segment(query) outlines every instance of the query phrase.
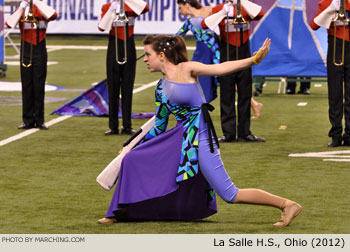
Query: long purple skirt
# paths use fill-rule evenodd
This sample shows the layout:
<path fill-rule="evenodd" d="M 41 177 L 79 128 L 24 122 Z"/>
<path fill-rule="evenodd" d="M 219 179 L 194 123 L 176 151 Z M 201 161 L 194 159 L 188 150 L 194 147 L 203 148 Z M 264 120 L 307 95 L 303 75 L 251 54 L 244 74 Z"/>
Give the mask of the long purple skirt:
<path fill-rule="evenodd" d="M 176 183 L 176 177 L 179 166 L 183 134 L 183 127 L 180 122 L 176 127 L 142 144 L 134 149 L 125 156 L 122 163 L 118 183 L 109 208 L 105 217 L 110 217 L 118 218 L 120 215 L 127 219 L 170 220 L 179 220 L 200 219 L 205 218 L 217 212 L 216 199 L 209 196 L 209 185 L 200 171 L 197 175 L 183 182 Z"/>

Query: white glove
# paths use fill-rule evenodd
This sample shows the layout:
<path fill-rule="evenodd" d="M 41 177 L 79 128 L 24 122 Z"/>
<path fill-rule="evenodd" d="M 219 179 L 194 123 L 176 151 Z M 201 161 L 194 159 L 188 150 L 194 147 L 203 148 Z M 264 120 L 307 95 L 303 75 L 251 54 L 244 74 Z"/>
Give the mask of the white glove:
<path fill-rule="evenodd" d="M 116 1 L 113 1 L 110 7 L 111 10 L 116 12 L 117 13 L 121 12 L 120 11 L 120 1 L 118 0 L 114 0 Z"/>
<path fill-rule="evenodd" d="M 19 9 L 23 9 L 23 10 L 27 8 L 29 5 L 29 3 L 28 2 L 24 0 L 24 1 L 21 2 L 19 8 Z"/>
<path fill-rule="evenodd" d="M 337 11 L 339 11 L 340 7 L 340 0 L 333 0 L 330 6 L 331 9 Z"/>
<path fill-rule="evenodd" d="M 222 9 L 222 12 L 226 15 L 228 15 L 232 17 L 233 15 L 233 7 L 232 3 L 228 3 L 224 4 L 224 5 Z"/>

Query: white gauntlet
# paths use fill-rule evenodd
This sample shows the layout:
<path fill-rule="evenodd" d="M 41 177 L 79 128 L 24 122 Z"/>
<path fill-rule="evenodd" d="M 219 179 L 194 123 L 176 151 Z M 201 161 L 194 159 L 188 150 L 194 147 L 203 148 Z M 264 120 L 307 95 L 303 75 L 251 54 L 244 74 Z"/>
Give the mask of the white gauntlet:
<path fill-rule="evenodd" d="M 323 27 L 329 29 L 330 26 L 333 18 L 334 18 L 336 11 L 332 5 L 332 4 L 328 7 L 316 17 L 314 19 L 315 24 L 316 24 L 321 27 Z"/>
<path fill-rule="evenodd" d="M 23 12 L 29 5 L 26 1 L 22 1 L 19 7 L 13 14 L 8 17 L 6 21 L 7 25 L 11 28 L 15 27 L 19 21 L 21 17 Z"/>
<path fill-rule="evenodd" d="M 229 2 L 225 4 L 224 5 L 221 11 L 226 15 L 227 15 L 231 17 L 233 17 L 233 4 Z"/>
<path fill-rule="evenodd" d="M 33 4 L 37 7 L 39 11 L 47 20 L 51 18 L 55 13 L 55 11 L 54 9 L 43 2 L 39 0 L 33 0 Z"/>
<path fill-rule="evenodd" d="M 141 0 L 125 0 L 125 3 L 138 15 L 140 15 L 145 8 L 147 4 L 145 1 Z"/>
<path fill-rule="evenodd" d="M 115 20 L 116 14 L 115 10 L 112 10 L 110 7 L 107 12 L 105 14 L 101 19 L 98 25 L 98 26 L 100 29 L 109 31 L 112 27 L 113 21 Z"/>
<path fill-rule="evenodd" d="M 333 0 L 330 6 L 329 7 L 334 10 L 339 11 L 340 7 L 340 0 Z"/>
<path fill-rule="evenodd" d="M 115 13 L 119 13 L 120 11 L 120 1 L 118 0 L 114 0 L 111 5 L 110 8 L 110 10 L 115 11 Z"/>
<path fill-rule="evenodd" d="M 260 12 L 262 8 L 261 6 L 247 0 L 242 0 L 241 3 L 242 6 L 250 17 L 252 19 L 254 19 Z"/>

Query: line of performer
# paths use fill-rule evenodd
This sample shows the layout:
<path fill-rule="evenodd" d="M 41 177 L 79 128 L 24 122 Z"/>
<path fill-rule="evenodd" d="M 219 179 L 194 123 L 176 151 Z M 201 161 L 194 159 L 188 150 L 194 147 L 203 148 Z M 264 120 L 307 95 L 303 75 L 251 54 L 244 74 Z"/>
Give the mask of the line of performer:
<path fill-rule="evenodd" d="M 98 223 L 114 223 L 118 221 L 171 219 L 176 220 L 205 218 L 217 212 L 216 194 L 229 203 L 241 203 L 271 206 L 282 210 L 282 217 L 274 226 L 288 226 L 303 208 L 294 201 L 257 189 L 241 189 L 236 186 L 226 172 L 220 156 L 219 143 L 238 142 L 265 142 L 264 138 L 255 136 L 250 130 L 252 91 L 252 65 L 257 65 L 264 59 L 270 49 L 271 39 L 266 39 L 259 51 L 252 56 L 249 45 L 250 21 L 262 19 L 264 12 L 261 6 L 248 0 L 232 0 L 213 7 L 204 7 L 196 0 L 177 0 L 180 13 L 188 18 L 175 36 L 161 35 L 157 36 L 149 35 L 143 40 L 145 54 L 144 61 L 150 72 L 161 72 L 164 76 L 158 83 L 155 92 L 156 118 L 154 126 L 130 152 L 126 154 L 121 163 L 116 189 L 106 215 Z M 109 31 L 106 62 L 109 104 L 109 129 L 104 135 L 136 134 L 131 124 L 132 94 L 136 71 L 136 53 L 134 35 L 135 18 L 149 11 L 149 5 L 141 0 L 115 0 L 102 6 L 102 12 L 98 27 L 101 31 Z M 47 129 L 44 123 L 44 89 L 47 65 L 47 55 L 45 41 L 47 23 L 57 17 L 56 11 L 39 0 L 23 0 L 17 10 L 8 18 L 6 25 L 13 27 L 20 23 L 21 38 L 21 72 L 23 107 L 23 124 L 18 129 L 28 129 L 32 128 Z M 340 25 L 332 21 L 336 14 L 350 11 L 350 0 L 322 0 L 319 4 L 319 10 L 310 24 L 313 29 L 324 27 L 328 29 L 328 54 L 327 58 L 329 117 L 332 127 L 328 135 L 333 139 L 328 147 L 350 146 L 350 85 L 349 66 L 350 62 L 349 25 L 348 20 L 339 20 Z M 214 108 L 208 103 L 217 97 L 216 88 L 220 85 L 220 107 L 223 136 L 218 138 L 209 114 Z M 190 30 L 196 38 L 196 49 L 192 61 L 188 60 L 186 48 L 183 37 Z M 178 125 L 167 131 L 168 118 L 171 114 L 175 116 Z M 334 64 L 334 46 L 343 48 L 343 54 L 337 51 L 335 58 L 343 58 L 342 64 Z M 120 103 L 122 111 L 122 127 L 120 132 L 118 114 Z M 216 27 L 220 29 L 220 38 L 215 33 Z M 238 102 L 236 111 L 235 100 L 236 92 Z M 345 127 L 341 126 L 344 117 Z"/>

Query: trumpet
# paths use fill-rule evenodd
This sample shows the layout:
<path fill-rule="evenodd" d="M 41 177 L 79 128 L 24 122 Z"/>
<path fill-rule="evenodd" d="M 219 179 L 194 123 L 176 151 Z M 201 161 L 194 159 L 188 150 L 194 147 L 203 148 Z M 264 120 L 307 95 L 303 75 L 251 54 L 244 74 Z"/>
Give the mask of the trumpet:
<path fill-rule="evenodd" d="M 128 40 L 127 34 L 128 24 L 129 20 L 125 12 L 125 8 L 124 4 L 125 0 L 121 0 L 120 3 L 120 11 L 117 15 L 114 21 L 114 22 L 121 23 L 123 24 L 124 30 L 124 53 L 123 60 L 120 61 L 119 58 L 118 42 L 117 33 L 117 24 L 115 27 L 115 37 L 116 57 L 116 61 L 117 63 L 122 65 L 126 63 L 127 61 L 127 38 Z"/>
<path fill-rule="evenodd" d="M 334 41 L 333 60 L 333 64 L 337 66 L 341 66 L 344 64 L 345 44 L 345 27 L 347 22 L 348 24 L 350 20 L 347 18 L 345 10 L 345 1 L 347 0 L 341 0 L 340 4 L 340 8 L 334 19 L 332 20 L 334 25 Z M 342 48 L 342 52 L 341 50 L 342 57 L 339 63 L 336 60 L 336 35 L 337 21 L 339 21 L 343 23 L 343 29 Z"/>
<path fill-rule="evenodd" d="M 229 33 L 228 35 L 229 30 L 229 26 L 230 24 L 234 26 L 236 29 L 237 30 L 240 24 L 241 25 L 247 24 L 247 21 L 243 18 L 242 13 L 241 1 L 239 0 L 237 0 L 236 9 L 236 15 L 232 22 L 229 22 L 229 17 L 227 14 L 226 21 L 227 40 L 227 59 L 229 59 L 229 42 L 228 44 L 229 38 Z M 239 59 L 238 54 L 238 36 L 236 36 L 236 60 L 238 60 Z M 233 4 L 233 3 L 231 0 L 227 1 Z"/>
<path fill-rule="evenodd" d="M 28 23 L 31 25 L 31 35 L 30 52 L 30 56 L 29 63 L 27 64 L 24 63 L 24 33 L 25 27 L 23 27 L 23 31 L 21 41 L 22 39 L 22 47 L 21 64 L 22 66 L 27 68 L 31 66 L 32 65 L 33 47 L 33 29 L 36 29 L 37 27 L 38 22 L 35 18 L 33 14 L 33 0 L 30 0 L 29 5 L 29 9 L 28 14 L 21 19 L 21 21 L 23 24 Z"/>

